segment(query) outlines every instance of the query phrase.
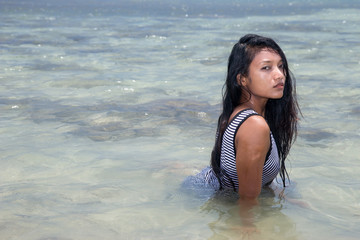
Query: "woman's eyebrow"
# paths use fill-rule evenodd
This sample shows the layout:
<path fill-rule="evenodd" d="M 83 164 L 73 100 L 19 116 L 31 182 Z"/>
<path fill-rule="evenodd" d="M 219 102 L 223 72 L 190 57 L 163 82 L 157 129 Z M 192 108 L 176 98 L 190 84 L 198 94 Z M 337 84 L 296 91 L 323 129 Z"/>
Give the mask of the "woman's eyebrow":
<path fill-rule="evenodd" d="M 263 63 L 271 63 L 276 61 L 272 60 L 269 60 L 265 59 L 267 60 L 263 60 L 259 62 L 260 64 Z M 279 60 L 278 63 L 282 63 L 282 60 Z"/>

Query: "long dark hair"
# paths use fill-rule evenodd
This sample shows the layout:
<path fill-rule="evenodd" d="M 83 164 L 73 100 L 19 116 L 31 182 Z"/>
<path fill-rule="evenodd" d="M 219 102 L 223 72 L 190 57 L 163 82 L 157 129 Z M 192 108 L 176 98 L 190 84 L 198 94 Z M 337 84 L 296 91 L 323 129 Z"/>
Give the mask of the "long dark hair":
<path fill-rule="evenodd" d="M 218 120 L 217 133 L 214 147 L 211 156 L 211 166 L 220 184 L 220 188 L 222 188 L 221 178 L 222 172 L 220 166 L 220 161 L 222 138 L 229 121 L 229 119 L 236 106 L 241 104 L 240 100 L 244 90 L 237 80 L 237 75 L 248 76 L 249 72 L 249 66 L 257 53 L 264 49 L 268 49 L 278 54 L 282 60 L 284 72 L 286 79 L 282 98 L 278 99 L 269 99 L 266 105 L 265 114 L 265 118 L 268 123 L 274 137 L 278 149 L 280 161 L 280 175 L 285 188 L 285 181 L 288 176 L 285 165 L 285 160 L 296 137 L 297 131 L 298 114 L 300 110 L 297 102 L 296 95 L 295 78 L 289 70 L 287 60 L 283 51 L 273 39 L 253 34 L 248 34 L 241 38 L 234 46 L 228 60 L 228 69 L 226 81 L 223 88 L 223 108 Z"/>

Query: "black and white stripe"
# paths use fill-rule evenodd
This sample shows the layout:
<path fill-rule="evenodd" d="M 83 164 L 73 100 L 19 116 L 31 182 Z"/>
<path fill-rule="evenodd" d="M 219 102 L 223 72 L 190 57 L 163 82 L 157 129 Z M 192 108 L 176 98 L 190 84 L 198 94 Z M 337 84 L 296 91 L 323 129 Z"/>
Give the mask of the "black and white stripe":
<path fill-rule="evenodd" d="M 239 128 L 244 121 L 249 117 L 255 115 L 260 115 L 251 109 L 246 109 L 239 112 L 233 119 L 227 127 L 224 133 L 222 143 L 221 155 L 220 166 L 223 172 L 221 179 L 223 187 L 228 188 L 233 188 L 238 189 L 238 178 L 236 168 L 235 136 Z M 271 144 L 263 169 L 262 180 L 262 186 L 272 181 L 278 174 L 280 169 L 280 165 L 278 152 L 275 141 L 272 134 L 270 132 Z"/>

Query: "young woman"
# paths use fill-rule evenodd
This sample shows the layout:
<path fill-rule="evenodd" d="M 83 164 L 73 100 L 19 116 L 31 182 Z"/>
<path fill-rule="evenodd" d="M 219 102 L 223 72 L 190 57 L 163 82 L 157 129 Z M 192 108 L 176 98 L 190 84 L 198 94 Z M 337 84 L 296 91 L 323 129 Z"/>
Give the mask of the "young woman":
<path fill-rule="evenodd" d="M 285 166 L 285 161 L 297 132 L 297 124 L 299 109 L 296 98 L 295 89 L 295 81 L 288 68 L 288 64 L 284 53 L 274 40 L 253 34 L 243 36 L 234 46 L 228 60 L 228 69 L 226 81 L 224 86 L 223 103 L 223 109 L 218 121 L 217 134 L 211 158 L 211 167 L 205 173 L 207 182 L 217 186 L 221 189 L 229 188 L 239 193 L 240 201 L 254 202 L 264 186 L 269 185 L 279 173 L 284 186 L 287 174 Z"/>

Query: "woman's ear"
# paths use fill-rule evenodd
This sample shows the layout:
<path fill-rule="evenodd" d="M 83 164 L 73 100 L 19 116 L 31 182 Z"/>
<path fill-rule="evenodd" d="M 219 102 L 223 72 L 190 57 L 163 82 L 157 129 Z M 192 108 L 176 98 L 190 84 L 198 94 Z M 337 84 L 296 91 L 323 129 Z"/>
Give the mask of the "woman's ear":
<path fill-rule="evenodd" d="M 237 74 L 236 79 L 237 79 L 237 83 L 241 86 L 246 86 L 246 79 L 243 75 L 239 74 Z"/>
<path fill-rule="evenodd" d="M 238 85 L 242 86 L 240 85 L 242 85 L 241 82 L 241 75 L 239 74 L 237 74 L 236 78 Z"/>

